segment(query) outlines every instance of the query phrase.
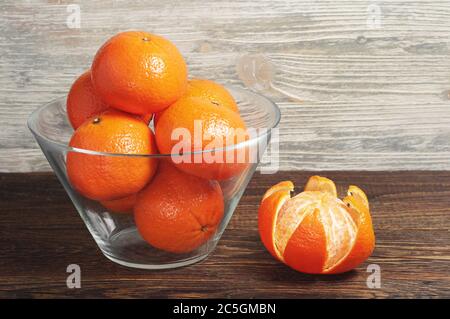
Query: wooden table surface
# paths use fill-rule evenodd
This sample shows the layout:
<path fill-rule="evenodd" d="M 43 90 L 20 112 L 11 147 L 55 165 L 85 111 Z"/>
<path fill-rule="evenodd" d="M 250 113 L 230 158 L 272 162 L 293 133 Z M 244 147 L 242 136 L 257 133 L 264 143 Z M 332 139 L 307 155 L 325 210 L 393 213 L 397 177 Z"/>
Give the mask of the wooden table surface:
<path fill-rule="evenodd" d="M 322 174 L 335 180 L 341 193 L 349 183 L 359 185 L 368 192 L 377 240 L 375 251 L 367 262 L 354 271 L 342 275 L 315 276 L 298 273 L 275 261 L 264 248 L 259 239 L 257 228 L 257 208 L 263 191 L 277 180 L 292 179 L 300 189 L 311 172 L 280 172 L 276 175 L 255 174 L 238 206 L 232 219 L 214 253 L 204 261 L 189 267 L 163 271 L 150 271 L 130 269 L 115 264 L 103 257 L 55 176 L 48 173 L 18 174 L 0 174 L 0 298 L 25 297 L 49 298 L 54 297 L 166 297 L 179 298 L 202 297 L 256 297 L 293 298 L 316 297 L 324 298 L 367 297 L 450 297 L 450 172 L 327 172 Z M 81 267 L 81 289 L 67 289 L 66 284 L 66 266 L 76 263 Z M 378 264 L 381 270 L 381 289 L 369 289 L 366 284 L 368 264 Z"/>

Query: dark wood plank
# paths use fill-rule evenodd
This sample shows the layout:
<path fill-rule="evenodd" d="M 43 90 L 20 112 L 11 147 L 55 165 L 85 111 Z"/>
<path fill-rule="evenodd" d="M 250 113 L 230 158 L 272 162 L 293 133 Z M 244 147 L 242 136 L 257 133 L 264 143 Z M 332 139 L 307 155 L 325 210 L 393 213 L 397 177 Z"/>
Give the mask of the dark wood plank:
<path fill-rule="evenodd" d="M 255 174 L 215 252 L 206 260 L 190 267 L 165 271 L 151 271 L 128 269 L 117 265 L 105 259 L 96 246 L 57 179 L 51 174 L 0 174 L 0 298 L 22 297 L 171 297 L 178 298 L 201 297 L 282 297 L 290 298 L 319 297 L 339 298 L 344 297 L 450 297 L 450 172 L 320 172 L 336 181 L 340 192 L 350 183 L 361 186 L 369 195 L 377 240 L 375 252 L 365 264 L 350 273 L 332 276 L 315 276 L 300 274 L 275 261 L 266 251 L 260 242 L 257 230 L 257 209 L 262 193 L 278 180 L 292 179 L 300 189 L 311 172 L 281 172 L 275 175 Z M 80 264 L 82 272 L 82 289 L 68 289 L 66 285 L 66 266 L 72 263 Z M 369 289 L 366 285 L 367 275 L 366 268 L 371 262 L 381 266 L 381 289 Z"/>

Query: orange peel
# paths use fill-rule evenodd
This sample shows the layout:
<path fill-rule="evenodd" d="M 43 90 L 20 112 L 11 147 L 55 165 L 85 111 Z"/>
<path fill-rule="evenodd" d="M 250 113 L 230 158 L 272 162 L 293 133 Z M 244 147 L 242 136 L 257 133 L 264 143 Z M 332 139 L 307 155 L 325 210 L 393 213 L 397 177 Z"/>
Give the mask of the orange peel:
<path fill-rule="evenodd" d="M 342 200 L 337 197 L 336 187 L 333 181 L 324 177 L 312 176 L 306 184 L 304 192 L 292 197 L 291 193 L 294 189 L 293 183 L 289 181 L 280 182 L 269 189 L 264 195 L 259 209 L 258 224 L 261 239 L 266 248 L 274 257 L 297 271 L 316 274 L 331 274 L 345 272 L 355 268 L 369 257 L 374 249 L 375 239 L 367 197 L 363 191 L 356 186 L 350 186 L 346 196 Z"/>

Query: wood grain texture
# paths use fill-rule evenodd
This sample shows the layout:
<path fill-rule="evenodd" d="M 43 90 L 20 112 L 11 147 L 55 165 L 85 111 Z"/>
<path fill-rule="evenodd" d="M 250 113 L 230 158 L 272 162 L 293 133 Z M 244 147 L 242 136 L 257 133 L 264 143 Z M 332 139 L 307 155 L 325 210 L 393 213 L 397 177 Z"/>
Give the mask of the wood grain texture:
<path fill-rule="evenodd" d="M 154 297 L 191 298 L 195 297 L 328 298 L 386 298 L 440 298 L 450 298 L 450 172 L 326 172 L 326 176 L 335 180 L 341 194 L 349 183 L 361 186 L 369 195 L 376 236 L 376 247 L 372 256 L 356 270 L 342 275 L 318 276 L 300 274 L 274 260 L 260 242 L 257 230 L 257 209 L 263 192 L 277 180 L 289 179 L 295 182 L 297 190 L 301 189 L 307 179 L 313 172 L 288 172 L 271 175 L 256 174 L 247 189 L 214 253 L 204 261 L 189 267 L 164 271 L 148 271 L 124 268 L 107 260 L 96 246 L 60 184 L 52 174 L 45 173 L 23 174 L 0 174 L 0 298 L 24 297 L 45 298 L 100 297 L 147 298 Z M 81 265 L 82 289 L 67 289 L 66 284 L 66 267 L 73 263 Z M 378 264 L 381 269 L 381 289 L 369 289 L 366 285 L 368 264 Z"/>
<path fill-rule="evenodd" d="M 25 125 L 27 116 L 37 107 L 66 93 L 75 77 L 89 67 L 92 57 L 103 41 L 117 32 L 129 29 L 143 29 L 164 35 L 175 42 L 187 59 L 191 75 L 210 78 L 232 85 L 244 86 L 236 70 L 237 64 L 245 54 L 262 54 L 273 66 L 275 72 L 269 89 L 262 92 L 279 103 L 283 117 L 280 126 L 280 163 L 283 170 L 301 169 L 322 170 L 369 170 L 404 169 L 446 170 L 450 168 L 450 96 L 450 3 L 444 0 L 390 1 L 345 0 L 339 1 L 324 0 L 242 1 L 142 1 L 103 0 L 77 1 L 81 9 L 81 29 L 67 28 L 67 5 L 74 1 L 17 1 L 7 0 L 0 3 L 0 51 L 0 171 L 11 172 L 45 171 L 50 169 Z M 379 29 L 373 22 L 374 5 L 380 9 Z"/>

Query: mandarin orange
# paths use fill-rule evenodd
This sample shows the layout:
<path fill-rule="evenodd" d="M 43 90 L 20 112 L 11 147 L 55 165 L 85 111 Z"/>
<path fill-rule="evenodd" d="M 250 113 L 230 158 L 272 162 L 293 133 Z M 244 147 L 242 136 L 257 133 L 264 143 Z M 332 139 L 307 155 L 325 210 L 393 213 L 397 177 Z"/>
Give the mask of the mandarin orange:
<path fill-rule="evenodd" d="M 86 120 L 109 109 L 108 105 L 102 101 L 94 89 L 91 78 L 91 72 L 89 69 L 79 77 L 72 85 L 67 98 L 66 108 L 69 121 L 73 128 L 76 129 Z M 138 116 L 148 125 L 154 114 L 145 114 L 145 115 Z"/>
<path fill-rule="evenodd" d="M 156 158 L 142 157 L 134 157 L 128 155 L 155 154 L 157 150 L 152 131 L 143 121 L 133 116 L 120 111 L 110 110 L 98 115 L 83 123 L 74 133 L 69 143 L 71 147 L 88 151 L 85 153 L 74 151 L 68 153 L 66 165 L 69 179 L 75 189 L 88 198 L 101 201 L 122 198 L 133 194 L 139 191 L 150 181 L 156 170 L 157 162 Z M 126 154 L 123 156 L 118 156 L 91 154 L 87 152 L 90 151 L 119 154 Z"/>
<path fill-rule="evenodd" d="M 91 67 L 93 84 L 100 97 L 111 106 L 124 111 L 136 114 L 154 113 L 163 110 L 180 98 L 186 92 L 187 80 L 187 66 L 182 56 L 176 47 L 168 40 L 160 36 L 140 31 L 130 31 L 120 33 L 112 37 L 98 50 Z"/>
<path fill-rule="evenodd" d="M 203 97 L 211 101 L 215 105 L 219 107 L 226 107 L 236 112 L 239 112 L 238 106 L 235 100 L 225 87 L 213 81 L 204 79 L 192 79 L 188 81 L 188 85 L 187 90 L 185 96 L 196 97 Z"/>
<path fill-rule="evenodd" d="M 105 207 L 108 211 L 116 213 L 132 213 L 133 209 L 137 197 L 136 193 L 126 197 L 105 201 L 100 201 L 101 205 Z"/>
<path fill-rule="evenodd" d="M 183 97 L 160 114 L 155 131 L 156 142 L 161 153 L 168 154 L 173 154 L 172 159 L 179 169 L 197 176 L 209 179 L 224 180 L 236 175 L 243 171 L 247 166 L 249 158 L 248 151 L 245 147 L 233 149 L 236 144 L 246 141 L 249 137 L 244 123 L 239 114 L 225 107 L 219 108 L 208 99 L 197 97 Z M 229 148 L 224 151 L 219 151 L 225 147 Z M 197 152 L 196 156 L 190 152 Z"/>
<path fill-rule="evenodd" d="M 102 101 L 96 93 L 92 84 L 90 69 L 78 77 L 72 85 L 67 98 L 67 115 L 71 125 L 75 129 L 79 127 L 85 120 L 108 109 L 108 105 Z"/>
<path fill-rule="evenodd" d="M 135 222 L 142 237 L 151 245 L 159 249 L 174 253 L 186 253 L 194 250 L 206 242 L 215 232 L 222 219 L 224 211 L 224 204 L 222 192 L 219 184 L 215 181 L 210 181 L 184 173 L 176 168 L 168 161 L 161 160 L 155 176 L 151 183 L 139 193 L 134 209 Z"/>
<path fill-rule="evenodd" d="M 225 87 L 213 81 L 204 79 L 192 79 L 188 81 L 187 91 L 183 97 L 201 97 L 205 98 L 209 100 L 215 105 L 219 107 L 226 107 L 236 112 L 239 112 L 238 106 L 232 95 L 228 91 Z M 155 114 L 154 121 L 155 126 L 160 116 L 163 111 L 162 111 Z"/>
<path fill-rule="evenodd" d="M 342 201 L 336 197 L 336 187 L 332 181 L 324 177 L 312 176 L 306 185 L 304 192 L 292 197 L 290 196 L 295 186 L 289 181 L 282 182 L 269 189 L 263 197 L 259 210 L 258 224 L 261 240 L 270 253 L 277 259 L 298 271 L 317 274 L 331 274 L 345 272 L 355 268 L 370 256 L 374 248 L 375 240 L 371 218 L 369 211 L 367 198 L 363 191 L 352 185 L 348 194 Z"/>

